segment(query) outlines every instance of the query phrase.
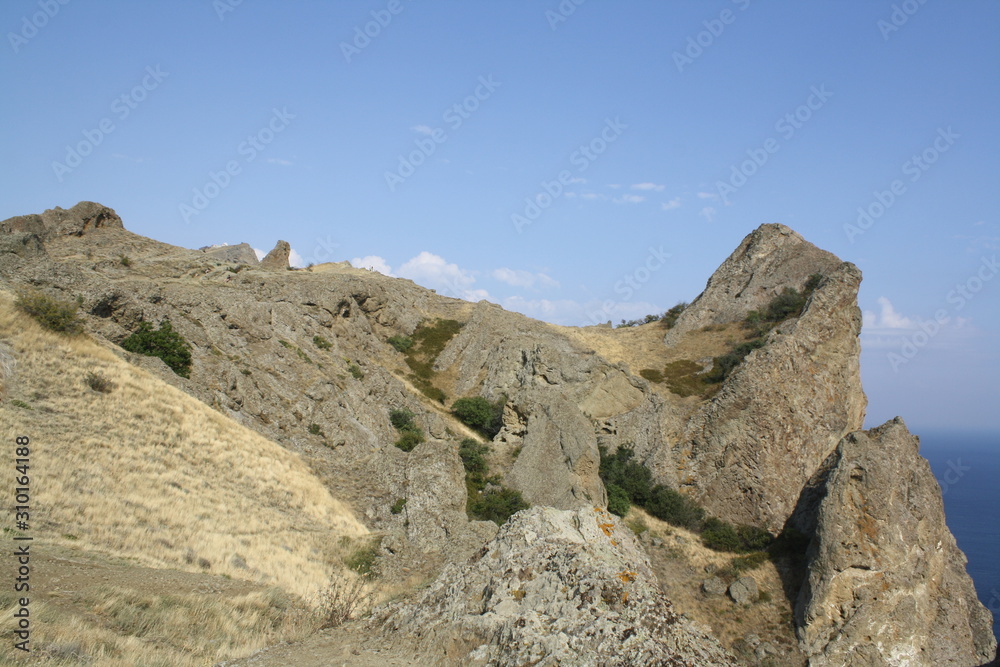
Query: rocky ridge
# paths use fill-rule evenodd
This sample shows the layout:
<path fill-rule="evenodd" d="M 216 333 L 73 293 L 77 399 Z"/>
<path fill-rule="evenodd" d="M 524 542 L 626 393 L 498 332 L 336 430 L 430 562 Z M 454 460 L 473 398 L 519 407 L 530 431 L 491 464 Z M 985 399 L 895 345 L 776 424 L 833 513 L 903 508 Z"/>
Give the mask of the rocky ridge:
<path fill-rule="evenodd" d="M 680 488 L 721 518 L 781 531 L 789 521 L 814 538 L 808 595 L 800 599 L 799 636 L 815 663 L 847 655 L 854 637 L 872 636 L 898 616 L 884 596 L 865 598 L 851 613 L 829 611 L 844 589 L 823 584 L 838 567 L 847 542 L 827 539 L 837 508 L 838 461 L 876 456 L 880 442 L 860 432 L 866 406 L 858 369 L 860 314 L 855 301 L 861 273 L 782 225 L 764 225 L 747 237 L 663 338 L 668 351 L 706 335 L 705 327 L 733 326 L 787 287 L 801 288 L 811 274 L 823 276 L 800 314 L 769 331 L 765 346 L 749 354 L 713 395 L 680 401 L 556 328 L 483 302 L 475 305 L 439 296 L 412 283 L 334 263 L 288 272 L 288 249 L 279 242 L 267 269 L 237 250 L 190 251 L 127 233 L 113 210 L 85 201 L 73 207 L 0 222 L 0 281 L 10 289 L 27 284 L 83 305 L 88 331 L 109 348 L 246 426 L 301 454 L 335 497 L 348 502 L 371 529 L 383 536 L 381 554 L 387 574 L 418 579 L 472 558 L 469 586 L 486 574 L 478 569 L 484 542 L 492 538 L 503 563 L 533 568 L 545 554 L 587 552 L 597 573 L 602 560 L 643 570 L 634 553 L 607 552 L 594 531 L 566 532 L 566 516 L 580 516 L 607 501 L 598 473 L 599 447 L 631 446 L 661 482 Z M 448 396 L 508 397 L 503 427 L 491 444 L 490 469 L 534 504 L 556 509 L 518 515 L 503 529 L 529 521 L 545 548 L 533 551 L 524 539 L 465 516 L 466 491 L 456 442 L 471 433 L 416 388 L 404 358 L 386 340 L 441 320 L 455 320 L 463 326 L 433 361 L 433 383 Z M 924 643 L 913 664 L 939 659 L 969 665 L 991 651 L 988 614 L 975 598 L 962 560 L 949 551 L 927 565 L 912 559 L 906 537 L 884 530 L 871 544 L 902 591 L 927 577 L 939 577 L 938 589 L 964 601 L 942 611 L 923 601 L 916 609 L 969 631 L 930 634 L 925 625 L 908 626 Z M 192 378 L 178 377 L 157 359 L 125 353 L 117 346 L 140 322 L 167 319 L 192 344 Z M 923 499 L 920 546 L 955 543 L 935 505 L 940 493 L 914 448 L 900 447 L 899 462 L 909 476 L 909 496 Z M 544 653 L 583 650 L 587 623 L 578 618 L 564 637 L 510 627 L 506 620 L 491 627 L 511 641 L 482 639 L 482 656 L 498 657 L 523 639 Z M 409 408 L 429 439 L 408 454 L 392 446 L 397 436 L 388 419 L 389 408 Z M 440 636 L 464 632 L 471 621 L 452 610 L 427 621 Z M 890 520 L 899 518 L 899 497 L 871 492 Z M 462 581 L 461 566 L 442 572 L 433 590 Z M 575 581 L 576 572 L 556 567 L 547 581 Z M 545 608 L 547 596 L 527 598 L 530 607 Z M 401 497 L 407 501 L 402 513 L 389 510 Z M 676 650 L 650 637 L 656 651 Z M 903 653 L 879 653 L 890 663 Z M 401 620 L 385 626 L 407 632 Z"/>

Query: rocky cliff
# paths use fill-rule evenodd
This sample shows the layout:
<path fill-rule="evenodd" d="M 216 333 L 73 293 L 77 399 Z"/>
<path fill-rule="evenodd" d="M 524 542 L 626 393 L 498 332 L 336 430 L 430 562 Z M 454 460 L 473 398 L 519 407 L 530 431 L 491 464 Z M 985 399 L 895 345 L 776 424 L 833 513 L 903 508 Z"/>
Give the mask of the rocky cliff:
<path fill-rule="evenodd" d="M 832 664 L 848 654 L 892 662 L 974 664 L 990 653 L 989 614 L 976 600 L 962 559 L 940 511 L 940 495 L 915 447 L 896 427 L 861 433 L 866 402 L 859 375 L 860 314 L 856 301 L 861 272 L 780 225 L 763 225 L 745 239 L 669 331 L 657 323 L 631 330 L 557 328 L 482 302 L 475 304 L 439 296 L 412 283 L 336 263 L 290 271 L 283 241 L 259 264 L 247 245 L 188 251 L 129 233 L 111 208 L 86 203 L 0 222 L 0 286 L 15 290 L 27 285 L 81 305 L 88 333 L 120 357 L 143 367 L 226 416 L 301 455 L 330 492 L 381 538 L 380 560 L 386 576 L 404 587 L 429 578 L 436 582 L 419 599 L 381 614 L 389 631 L 447 638 L 464 655 L 483 661 L 561 659 L 565 665 L 620 648 L 634 660 L 728 661 L 720 647 L 683 622 L 656 589 L 639 545 L 611 519 L 612 535 L 589 525 L 608 499 L 599 475 L 600 448 L 630 447 L 660 482 L 679 489 L 718 517 L 779 531 L 792 524 L 812 538 L 805 589 L 786 591 L 797 604 L 800 647 L 817 664 Z M 489 475 L 521 493 L 537 509 L 514 517 L 497 535 L 494 523 L 470 520 L 459 440 L 480 437 L 455 419 L 446 406 L 466 395 L 506 401 L 501 430 L 489 443 Z M 684 394 L 640 376 L 638 371 L 680 362 L 706 370 L 747 332 L 741 323 L 788 288 L 809 292 L 802 308 L 763 333 L 761 343 L 721 383 Z M 167 320 L 191 344 L 191 378 L 179 377 L 157 359 L 126 353 L 118 345 L 143 322 Z M 389 412 L 408 409 L 427 438 L 409 453 L 398 448 Z M 418 358 L 396 349 L 390 338 L 438 332 L 440 346 Z M 624 571 L 635 572 L 614 591 L 630 594 L 628 606 L 593 594 Z M 876 653 L 860 650 L 867 637 L 881 637 Z M 869 473 L 864 483 L 854 477 L 860 461 Z M 419 628 L 404 619 L 412 612 L 425 620 Z M 880 463 L 882 449 L 892 446 L 897 455 Z"/>

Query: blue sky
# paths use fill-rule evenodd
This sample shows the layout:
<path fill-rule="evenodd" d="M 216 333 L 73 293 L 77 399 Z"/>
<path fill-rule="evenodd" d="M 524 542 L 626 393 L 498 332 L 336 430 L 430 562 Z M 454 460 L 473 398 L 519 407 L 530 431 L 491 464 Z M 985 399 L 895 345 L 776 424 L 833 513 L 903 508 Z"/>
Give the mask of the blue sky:
<path fill-rule="evenodd" d="M 9 0 L 0 7 L 0 73 L 9 97 L 3 112 L 0 218 L 93 200 L 116 208 L 131 231 L 186 247 L 245 241 L 266 252 L 280 238 L 290 241 L 301 263 L 346 259 L 414 280 L 447 295 L 488 300 L 551 322 L 580 325 L 639 317 L 696 297 L 717 265 L 760 223 L 781 222 L 863 270 L 863 372 L 872 426 L 900 413 L 917 432 L 922 427 L 999 430 L 997 378 L 1000 370 L 1000 279 L 995 280 L 1000 228 L 995 198 L 1000 132 L 997 127 L 1000 5 L 991 1 L 697 2 L 496 2 L 188 0 L 164 2 Z"/>

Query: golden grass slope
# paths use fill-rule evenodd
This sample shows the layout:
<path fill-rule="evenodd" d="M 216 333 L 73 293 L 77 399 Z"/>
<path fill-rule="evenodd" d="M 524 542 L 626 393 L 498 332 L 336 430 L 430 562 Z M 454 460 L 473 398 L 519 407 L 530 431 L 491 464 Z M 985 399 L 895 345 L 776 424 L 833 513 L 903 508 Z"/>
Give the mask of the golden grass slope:
<path fill-rule="evenodd" d="M 128 363 L 86 336 L 70 338 L 48 332 L 14 308 L 12 294 L 0 291 L 0 344 L 15 364 L 0 406 L 0 434 L 9 453 L 17 434 L 31 437 L 31 535 L 134 559 L 142 565 L 204 571 L 278 586 L 303 597 L 314 594 L 340 569 L 339 542 L 368 533 L 345 506 L 335 499 L 297 456 Z M 86 381 L 88 373 L 98 373 L 114 384 L 110 393 L 95 392 Z M 12 512 L 4 510 L 0 524 L 7 532 L 14 529 Z M 4 465 L 13 466 L 12 456 L 6 456 Z"/>

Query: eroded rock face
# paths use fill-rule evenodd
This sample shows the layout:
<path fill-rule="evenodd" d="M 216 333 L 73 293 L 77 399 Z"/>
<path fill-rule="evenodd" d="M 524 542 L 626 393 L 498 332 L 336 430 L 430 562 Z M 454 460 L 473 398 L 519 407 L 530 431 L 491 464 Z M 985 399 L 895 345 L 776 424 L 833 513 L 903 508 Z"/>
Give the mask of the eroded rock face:
<path fill-rule="evenodd" d="M 792 229 L 780 224 L 763 224 L 746 237 L 739 246 L 712 275 L 702 293 L 681 315 L 675 325 L 666 333 L 666 345 L 674 345 L 683 333 L 713 324 L 720 324 L 740 320 L 751 310 L 761 310 L 786 287 L 801 288 L 811 274 L 818 273 L 826 275 L 831 273 L 842 263 L 836 256 L 813 245 Z"/>
<path fill-rule="evenodd" d="M 205 254 L 221 261 L 254 266 L 259 264 L 256 254 L 251 246 L 247 242 L 234 245 L 226 245 L 210 247 L 202 249 Z"/>
<path fill-rule="evenodd" d="M 671 604 L 659 590 L 646 557 L 632 533 L 616 517 L 603 510 L 564 511 L 538 507 L 518 513 L 468 563 L 452 565 L 416 600 L 389 606 L 377 614 L 371 625 L 381 632 L 419 638 L 428 649 L 427 661 L 433 664 L 496 665 L 552 664 L 567 665 L 733 665 L 737 664 L 713 638 L 675 613 Z"/>
<path fill-rule="evenodd" d="M 795 263 L 800 272 L 828 271 L 798 318 L 781 323 L 767 337 L 766 346 L 750 353 L 728 378 L 720 392 L 690 419 L 675 455 L 683 469 L 678 476 L 680 484 L 688 487 L 710 512 L 734 522 L 754 524 L 779 532 L 793 511 L 804 484 L 846 433 L 862 428 L 867 400 L 861 386 L 858 337 L 861 327 L 861 313 L 855 301 L 862 274 L 852 263 L 838 263 L 832 270 L 824 257 L 818 266 Z M 773 256 L 785 256 L 783 249 L 772 249 L 760 271 L 768 267 Z M 746 314 L 720 308 L 713 311 L 742 319 Z M 738 254 L 749 254 L 754 245 L 745 241 Z M 713 283 L 725 293 L 732 291 L 713 276 Z M 791 248 L 803 248 L 796 240 Z"/>
<path fill-rule="evenodd" d="M 285 240 L 279 240 L 274 248 L 261 260 L 259 265 L 261 269 L 268 270 L 285 270 L 289 268 L 290 246 Z"/>
<path fill-rule="evenodd" d="M 978 600 L 971 579 L 965 571 L 966 560 L 946 525 L 941 492 L 926 460 L 918 455 L 919 442 L 899 417 L 877 428 L 847 435 L 831 457 L 816 520 L 816 532 L 809 550 L 809 575 L 797 603 L 800 642 L 812 665 L 981 665 L 993 660 L 996 650 L 991 614 Z"/>

